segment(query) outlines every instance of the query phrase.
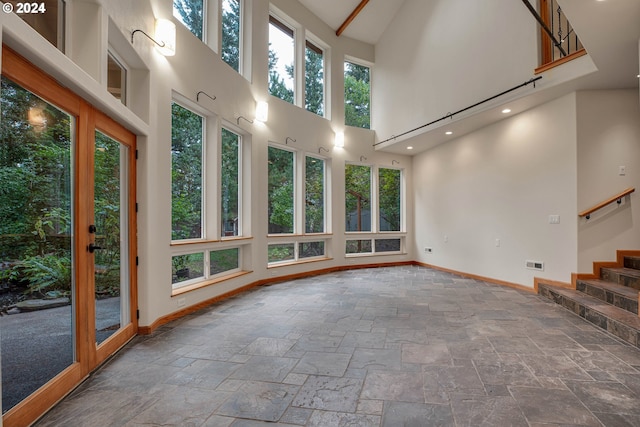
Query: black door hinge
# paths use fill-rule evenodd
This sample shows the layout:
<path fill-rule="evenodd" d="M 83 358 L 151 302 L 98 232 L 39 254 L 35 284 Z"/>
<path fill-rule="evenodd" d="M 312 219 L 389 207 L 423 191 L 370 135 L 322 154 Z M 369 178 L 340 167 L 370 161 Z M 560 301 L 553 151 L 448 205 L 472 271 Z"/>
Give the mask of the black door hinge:
<path fill-rule="evenodd" d="M 140 257 L 136 256 L 136 266 L 139 266 L 139 258 Z"/>
<path fill-rule="evenodd" d="M 138 308 L 136 311 L 136 319 L 139 320 L 140 316 L 140 312 Z"/>
<path fill-rule="evenodd" d="M 137 201 L 135 204 L 135 212 L 138 213 L 139 206 Z"/>
<path fill-rule="evenodd" d="M 138 160 L 139 156 L 139 152 L 136 148 L 135 153 L 135 159 Z"/>

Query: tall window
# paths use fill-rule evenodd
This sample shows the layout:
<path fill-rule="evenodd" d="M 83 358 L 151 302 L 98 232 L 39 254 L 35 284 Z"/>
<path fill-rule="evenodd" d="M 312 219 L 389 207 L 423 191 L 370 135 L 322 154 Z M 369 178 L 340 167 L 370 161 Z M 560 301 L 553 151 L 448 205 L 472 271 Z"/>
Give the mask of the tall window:
<path fill-rule="evenodd" d="M 222 128 L 221 137 L 221 223 L 222 236 L 239 236 L 239 221 L 240 207 L 239 203 L 240 191 L 240 148 L 241 139 L 239 135 L 227 129 Z"/>
<path fill-rule="evenodd" d="M 201 40 L 204 40 L 204 16 L 205 0 L 173 0 L 173 15 L 192 32 L 195 36 Z"/>
<path fill-rule="evenodd" d="M 324 216 L 325 208 L 325 193 L 324 186 L 325 180 L 324 176 L 325 172 L 325 164 L 324 160 L 306 155 L 305 164 L 305 233 L 323 233 L 325 230 L 325 220 Z"/>
<path fill-rule="evenodd" d="M 274 96 L 291 103 L 295 102 L 294 94 L 295 54 L 294 31 L 288 26 L 281 21 L 271 15 L 269 18 L 269 58 L 268 62 L 269 74 L 269 93 Z"/>
<path fill-rule="evenodd" d="M 371 231 L 371 166 L 347 164 L 345 167 L 345 185 L 346 215 L 345 231 L 352 232 Z"/>
<path fill-rule="evenodd" d="M 370 69 L 368 67 L 345 61 L 344 70 L 344 78 L 345 88 L 344 92 L 345 112 L 345 125 L 370 129 Z"/>
<path fill-rule="evenodd" d="M 268 150 L 268 234 L 289 234 L 294 233 L 294 175 L 295 159 L 294 152 L 289 151 L 270 146 Z"/>
<path fill-rule="evenodd" d="M 240 50 L 241 42 L 241 0 L 222 0 L 222 32 L 221 37 L 222 41 L 221 52 L 221 58 L 235 70 L 239 72 L 241 64 L 240 63 L 241 54 Z"/>
<path fill-rule="evenodd" d="M 268 212 L 269 222 L 269 233 L 276 243 L 268 243 L 268 261 L 270 265 L 295 262 L 312 258 L 325 258 L 325 240 L 317 235 L 326 232 L 326 162 L 322 158 L 271 146 L 268 153 L 269 169 L 269 186 L 268 190 L 269 208 Z M 295 181 L 300 176 L 304 181 L 300 189 Z"/>
<path fill-rule="evenodd" d="M 379 216 L 379 231 L 401 231 L 401 171 L 396 169 L 379 168 L 378 173 L 378 194 Z"/>
<path fill-rule="evenodd" d="M 307 40 L 305 51 L 305 109 L 321 116 L 324 116 L 324 59 L 323 50 Z"/>
<path fill-rule="evenodd" d="M 202 184 L 203 134 L 204 118 L 201 116 L 174 102 L 172 106 L 172 208 L 172 240 L 178 240 L 202 238 Z"/>

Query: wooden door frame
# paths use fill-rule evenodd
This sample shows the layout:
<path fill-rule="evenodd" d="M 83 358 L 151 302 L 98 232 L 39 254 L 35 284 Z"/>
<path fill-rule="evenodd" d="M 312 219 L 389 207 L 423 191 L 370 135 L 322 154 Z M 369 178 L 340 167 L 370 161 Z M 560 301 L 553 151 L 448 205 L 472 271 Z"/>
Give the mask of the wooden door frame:
<path fill-rule="evenodd" d="M 96 109 L 70 90 L 62 86 L 58 82 L 11 49 L 2 44 L 2 75 L 29 91 L 74 117 L 76 138 L 73 155 L 74 193 L 73 258 L 76 274 L 74 284 L 75 297 L 73 301 L 75 340 L 74 352 L 76 360 L 48 382 L 8 411 L 2 417 L 4 427 L 18 427 L 32 424 L 80 383 L 107 358 L 121 347 L 137 333 L 137 272 L 136 263 L 137 249 L 136 214 L 135 210 L 136 198 L 136 136 L 107 116 Z M 95 133 L 96 128 L 129 147 L 128 160 L 129 176 L 127 189 L 129 193 L 129 258 L 131 323 L 122 328 L 98 346 L 95 341 L 95 304 L 85 303 L 95 300 L 95 288 L 86 285 L 93 282 L 94 269 L 92 259 L 86 250 L 90 242 L 89 221 L 85 213 L 93 208 L 93 168 L 92 164 Z M 89 188 L 91 195 L 85 194 Z M 83 187 L 83 194 L 78 193 Z"/>

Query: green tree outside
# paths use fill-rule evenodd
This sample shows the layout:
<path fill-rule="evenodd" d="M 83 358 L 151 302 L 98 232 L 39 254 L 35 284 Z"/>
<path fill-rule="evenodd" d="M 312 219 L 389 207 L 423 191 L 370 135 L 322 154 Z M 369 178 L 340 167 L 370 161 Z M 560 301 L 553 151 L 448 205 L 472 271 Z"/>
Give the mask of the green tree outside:
<path fill-rule="evenodd" d="M 345 113 L 345 125 L 370 129 L 370 68 L 346 61 L 345 64 L 345 89 L 344 93 Z"/>
<path fill-rule="evenodd" d="M 174 16 L 178 18 L 193 34 L 201 40 L 203 40 L 204 28 L 203 5 L 203 0 L 173 0 Z"/>
<path fill-rule="evenodd" d="M 183 107 L 176 103 L 172 103 L 172 145 L 171 149 L 172 157 L 172 228 L 171 232 L 172 240 L 190 239 L 202 237 L 202 152 L 203 118 L 197 114 Z"/>

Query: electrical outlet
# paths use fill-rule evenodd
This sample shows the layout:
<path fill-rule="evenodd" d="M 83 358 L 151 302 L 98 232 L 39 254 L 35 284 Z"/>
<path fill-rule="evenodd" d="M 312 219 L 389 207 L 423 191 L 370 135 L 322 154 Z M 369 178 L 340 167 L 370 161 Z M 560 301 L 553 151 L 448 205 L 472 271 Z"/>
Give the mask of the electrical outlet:
<path fill-rule="evenodd" d="M 621 165 L 620 167 L 619 165 L 619 175 L 622 176 L 626 175 L 626 167 Z"/>
<path fill-rule="evenodd" d="M 444 242 L 447 243 L 449 239 L 448 236 L 449 235 L 444 235 Z"/>
<path fill-rule="evenodd" d="M 432 253 L 433 251 L 434 250 L 430 247 L 425 247 L 424 250 L 425 253 Z"/>
<path fill-rule="evenodd" d="M 500 247 L 500 239 L 495 239 L 495 247 Z"/>
<path fill-rule="evenodd" d="M 549 224 L 560 224 L 560 216 L 558 215 L 549 215 Z"/>
<path fill-rule="evenodd" d="M 182 307 L 186 306 L 186 298 L 182 297 L 184 298 L 178 298 L 177 301 L 177 305 L 178 307 Z"/>

